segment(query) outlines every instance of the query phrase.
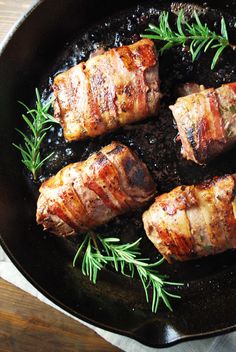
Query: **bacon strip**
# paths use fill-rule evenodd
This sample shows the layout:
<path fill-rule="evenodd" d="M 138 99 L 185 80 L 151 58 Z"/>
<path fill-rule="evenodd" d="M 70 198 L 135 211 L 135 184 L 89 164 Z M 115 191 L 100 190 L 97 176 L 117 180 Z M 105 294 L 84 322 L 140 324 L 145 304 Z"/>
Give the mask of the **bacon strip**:
<path fill-rule="evenodd" d="M 78 232 L 84 232 L 103 224 L 116 216 L 144 205 L 156 192 L 156 188 L 153 180 L 149 173 L 145 164 L 126 146 L 117 142 L 113 142 L 96 153 L 90 156 L 87 160 L 69 165 L 62 169 L 55 175 L 41 185 L 40 190 L 40 194 L 37 205 L 37 212 L 36 217 L 38 223 L 43 225 L 44 229 L 48 230 L 57 235 L 64 236 L 72 235 Z"/>
<path fill-rule="evenodd" d="M 212 88 L 202 90 L 196 93 L 186 96 L 178 98 L 174 105 L 170 106 L 177 124 L 182 145 L 182 155 L 186 158 L 200 164 L 204 164 L 210 159 L 230 148 L 236 141 L 236 83 L 228 83 L 216 89 Z"/>
<path fill-rule="evenodd" d="M 121 126 L 141 120 L 149 116 L 156 115 L 159 105 L 160 95 L 159 86 L 158 60 L 154 44 L 150 39 L 143 39 L 131 45 L 112 49 L 102 54 L 90 58 L 87 62 L 83 62 L 60 74 L 55 77 L 53 87 L 55 99 L 54 108 L 54 116 L 60 122 L 63 127 L 65 137 L 68 141 L 79 140 L 100 135 L 113 130 Z"/>
<path fill-rule="evenodd" d="M 196 186 L 181 186 L 176 188 L 170 192 L 157 197 L 155 201 L 147 211 L 143 215 L 143 221 L 146 234 L 163 256 L 170 262 L 177 260 L 183 261 L 222 252 L 232 248 L 236 248 L 236 200 L 235 196 L 236 182 L 236 175 L 228 175 L 221 177 L 217 177 L 212 180 Z"/>

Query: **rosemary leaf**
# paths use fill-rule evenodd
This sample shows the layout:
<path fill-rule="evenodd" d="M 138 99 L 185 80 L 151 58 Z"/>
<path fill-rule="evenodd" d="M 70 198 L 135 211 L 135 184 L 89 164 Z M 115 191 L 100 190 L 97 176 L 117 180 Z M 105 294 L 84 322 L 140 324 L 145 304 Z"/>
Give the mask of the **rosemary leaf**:
<path fill-rule="evenodd" d="M 223 38 L 227 39 L 225 40 L 228 41 L 228 36 L 225 20 L 223 16 L 221 19 L 221 36 L 222 34 Z"/>
<path fill-rule="evenodd" d="M 219 47 L 214 56 L 212 61 L 211 68 L 213 70 L 219 58 L 219 57 L 223 51 L 226 47 L 227 46 L 219 46 Z"/>

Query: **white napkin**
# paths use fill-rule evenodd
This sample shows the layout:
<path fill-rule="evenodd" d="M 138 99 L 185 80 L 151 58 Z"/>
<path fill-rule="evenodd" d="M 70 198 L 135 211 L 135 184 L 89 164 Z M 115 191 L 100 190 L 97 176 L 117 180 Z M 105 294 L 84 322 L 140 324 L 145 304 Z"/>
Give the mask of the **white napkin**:
<path fill-rule="evenodd" d="M 130 338 L 115 334 L 86 323 L 74 317 L 54 304 L 29 283 L 23 275 L 17 269 L 0 246 L 0 277 L 10 282 L 25 291 L 36 297 L 41 301 L 49 305 L 92 329 L 107 341 L 126 352 L 202 352 L 236 352 L 236 332 L 231 333 L 216 337 L 189 342 L 181 343 L 172 347 L 158 349 L 147 347 Z"/>

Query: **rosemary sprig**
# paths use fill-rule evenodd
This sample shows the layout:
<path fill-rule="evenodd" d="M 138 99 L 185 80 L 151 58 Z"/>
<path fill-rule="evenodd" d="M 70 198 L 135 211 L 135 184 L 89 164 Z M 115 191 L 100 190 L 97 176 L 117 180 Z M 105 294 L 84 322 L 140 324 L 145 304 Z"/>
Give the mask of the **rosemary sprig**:
<path fill-rule="evenodd" d="M 26 167 L 32 174 L 34 180 L 36 180 L 40 169 L 47 159 L 49 159 L 53 154 L 53 152 L 48 155 L 45 158 L 41 159 L 41 155 L 40 148 L 48 130 L 51 126 L 52 123 L 58 123 L 48 112 L 52 102 L 52 100 L 43 105 L 41 101 L 38 89 L 36 89 L 36 99 L 35 108 L 30 108 L 22 102 L 18 102 L 26 109 L 26 114 L 22 114 L 22 117 L 29 129 L 29 135 L 25 133 L 18 129 L 16 129 L 23 138 L 24 142 L 24 146 L 20 145 L 13 144 L 21 153 L 22 158 L 22 162 Z"/>
<path fill-rule="evenodd" d="M 149 258 L 142 258 L 139 246 L 141 239 L 139 239 L 132 243 L 120 244 L 120 240 L 117 238 L 105 238 L 100 235 L 95 235 L 92 233 L 88 233 L 77 251 L 73 261 L 73 266 L 75 266 L 78 258 L 82 251 L 84 253 L 82 261 L 82 273 L 90 278 L 91 281 L 95 284 L 97 280 L 98 272 L 104 268 L 105 266 L 110 264 L 117 272 L 119 271 L 124 275 L 133 278 L 136 272 L 141 280 L 144 290 L 147 302 L 150 302 L 150 286 L 152 289 L 152 312 L 156 313 L 161 299 L 171 312 L 172 308 L 168 297 L 176 298 L 180 298 L 180 296 L 168 292 L 166 288 L 167 285 L 182 285 L 178 283 L 166 281 L 166 276 L 158 273 L 156 269 L 164 260 L 164 258 L 154 263 L 149 263 Z"/>
<path fill-rule="evenodd" d="M 148 29 L 144 30 L 153 34 L 142 34 L 141 37 L 148 38 L 161 41 L 166 42 L 160 50 L 161 55 L 166 50 L 174 46 L 179 45 L 186 46 L 188 43 L 193 63 L 203 50 L 204 54 L 209 48 L 215 50 L 211 65 L 211 69 L 214 69 L 219 58 L 225 48 L 230 47 L 235 51 L 236 46 L 229 42 L 228 34 L 224 17 L 221 18 L 221 33 L 220 35 L 209 29 L 206 23 L 203 24 L 195 11 L 194 14 L 194 18 L 195 22 L 190 24 L 184 20 L 184 14 L 182 9 L 178 15 L 176 23 L 176 30 L 172 29 L 169 23 L 169 12 L 162 12 L 159 19 L 159 25 L 157 26 L 150 24 Z"/>

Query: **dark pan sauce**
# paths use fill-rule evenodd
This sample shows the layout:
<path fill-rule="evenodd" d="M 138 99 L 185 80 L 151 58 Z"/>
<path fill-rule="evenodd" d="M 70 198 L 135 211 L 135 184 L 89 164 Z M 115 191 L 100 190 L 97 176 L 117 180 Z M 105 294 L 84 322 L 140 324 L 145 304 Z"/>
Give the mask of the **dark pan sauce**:
<path fill-rule="evenodd" d="M 122 142 L 135 151 L 148 167 L 157 185 L 159 194 L 169 191 L 178 185 L 199 183 L 216 175 L 236 172 L 236 161 L 235 148 L 210 162 L 207 166 L 200 166 L 182 158 L 180 152 L 180 143 L 176 141 L 177 132 L 169 106 L 174 103 L 178 95 L 178 87 L 185 82 L 195 82 L 210 87 L 217 87 L 224 83 L 236 81 L 235 63 L 236 59 L 236 53 L 229 49 L 225 50 L 213 72 L 210 68 L 212 57 L 211 51 L 206 55 L 201 55 L 193 65 L 190 54 L 186 48 L 176 47 L 159 56 L 162 99 L 160 110 L 157 116 L 123 128 L 106 135 L 80 142 L 69 143 L 64 140 L 62 130 L 58 125 L 52 127 L 44 144 L 42 152 L 47 155 L 54 150 L 54 156 L 46 163 L 40 178 L 40 182 L 45 180 L 67 164 L 85 159 L 92 153 L 114 140 Z M 149 23 L 158 23 L 158 18 L 161 10 L 167 10 L 171 12 L 171 19 L 174 23 L 175 17 L 174 12 L 178 11 L 180 4 L 170 4 L 161 9 L 154 7 L 153 3 L 147 2 L 146 6 L 139 6 L 117 15 L 91 27 L 72 41 L 64 44 L 64 48 L 60 57 L 55 58 L 55 65 L 51 69 L 50 74 L 43 78 L 41 84 L 44 100 L 49 99 L 51 92 L 51 85 L 55 75 L 68 69 L 83 60 L 87 60 L 91 52 L 101 47 L 106 49 L 132 43 L 140 39 L 139 34 L 143 33 Z M 208 280 L 209 287 L 213 287 L 217 290 L 232 278 L 233 274 L 231 270 L 235 264 L 235 251 L 228 251 L 227 253 L 184 263 L 176 263 L 172 265 L 164 264 L 160 267 L 161 272 L 168 274 L 172 281 L 185 281 L 185 286 L 180 289 L 183 295 L 186 289 L 190 292 L 201 288 L 200 281 Z M 142 245 L 143 257 L 148 256 L 154 260 L 160 255 L 146 237 L 142 222 L 142 213 L 150 204 L 144 208 L 119 217 L 95 231 L 108 236 L 119 237 L 125 242 L 133 241 L 143 236 Z M 197 7 L 203 21 L 220 33 L 221 12 L 215 10 Z M 231 41 L 236 37 L 235 18 L 224 13 Z M 78 245 L 80 236 L 62 240 L 67 242 L 68 252 L 72 259 Z M 184 4 L 187 14 L 191 14 L 192 6 Z M 225 281 L 217 276 L 225 271 Z M 157 49 L 161 47 L 156 41 Z M 32 191 L 35 187 L 32 181 Z M 37 192 L 33 191 L 35 198 Z"/>

